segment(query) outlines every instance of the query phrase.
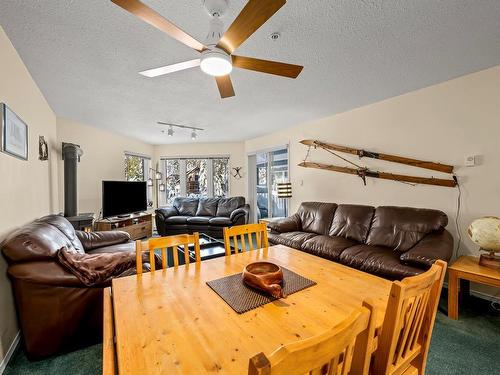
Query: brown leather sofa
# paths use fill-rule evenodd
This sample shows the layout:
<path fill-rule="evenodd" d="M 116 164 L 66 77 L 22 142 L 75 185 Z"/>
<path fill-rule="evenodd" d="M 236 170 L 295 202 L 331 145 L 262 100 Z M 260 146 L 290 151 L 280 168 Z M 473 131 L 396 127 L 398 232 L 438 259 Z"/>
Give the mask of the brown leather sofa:
<path fill-rule="evenodd" d="M 249 215 L 249 205 L 245 203 L 245 197 L 217 198 L 193 198 L 177 197 L 174 201 L 172 207 L 160 208 L 156 210 L 155 220 L 158 233 L 162 236 L 197 232 L 206 234 L 213 237 L 219 238 L 223 238 L 223 228 L 229 226 L 240 225 L 248 223 Z"/>
<path fill-rule="evenodd" d="M 69 221 L 58 215 L 50 215 L 34 221 L 18 229 L 5 239 L 1 245 L 2 252 L 8 263 L 8 274 L 11 280 L 17 309 L 18 317 L 27 354 L 30 359 L 38 359 L 61 352 L 96 343 L 102 339 L 102 288 L 110 285 L 100 285 L 93 287 L 86 287 L 75 276 L 64 269 L 57 261 L 57 251 L 64 246 L 82 253 L 93 253 L 135 251 L 134 244 L 127 233 L 118 231 L 85 233 L 80 231 L 75 231 Z"/>
<path fill-rule="evenodd" d="M 312 202 L 304 202 L 293 216 L 267 224 L 270 229 L 269 240 L 270 244 L 281 244 L 370 273 L 393 280 L 420 274 L 429 268 L 435 260 L 440 259 L 449 262 L 453 251 L 453 238 L 445 228 L 448 222 L 446 214 L 437 210 L 387 206 L 375 207 L 358 205 Z"/>

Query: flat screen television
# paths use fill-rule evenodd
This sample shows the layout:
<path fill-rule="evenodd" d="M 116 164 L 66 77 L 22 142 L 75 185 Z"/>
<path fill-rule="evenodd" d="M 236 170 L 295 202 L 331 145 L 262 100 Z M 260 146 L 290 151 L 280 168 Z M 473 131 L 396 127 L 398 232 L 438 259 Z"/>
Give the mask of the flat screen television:
<path fill-rule="evenodd" d="M 147 189 L 146 182 L 102 181 L 102 196 L 103 218 L 126 215 L 147 210 Z"/>

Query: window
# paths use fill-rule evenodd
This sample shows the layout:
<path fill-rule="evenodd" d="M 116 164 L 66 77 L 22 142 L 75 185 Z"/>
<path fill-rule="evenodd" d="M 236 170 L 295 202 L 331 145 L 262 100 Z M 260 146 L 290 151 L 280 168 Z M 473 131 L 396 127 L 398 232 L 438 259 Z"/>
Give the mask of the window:
<path fill-rule="evenodd" d="M 229 190 L 229 162 L 228 158 L 221 158 L 212 160 L 213 170 L 213 196 L 218 197 L 224 197 L 228 196 Z"/>
<path fill-rule="evenodd" d="M 165 161 L 165 166 L 166 188 L 165 192 L 166 194 L 166 201 L 167 205 L 172 205 L 173 201 L 175 197 L 180 195 L 181 190 L 180 175 L 180 161 L 177 159 L 170 159 Z"/>
<path fill-rule="evenodd" d="M 129 154 L 125 154 L 125 177 L 126 181 L 145 181 L 146 179 L 145 162 L 145 158 L 138 156 Z"/>
<path fill-rule="evenodd" d="M 186 162 L 186 196 L 191 197 L 204 197 L 208 196 L 207 171 L 207 165 L 208 160 L 204 159 L 187 159 Z"/>
<path fill-rule="evenodd" d="M 162 159 L 162 168 L 165 172 L 166 182 L 166 187 L 164 195 L 161 200 L 162 204 L 171 205 L 176 196 L 201 197 L 224 197 L 229 195 L 229 157 L 197 157 L 195 158 L 166 158 Z"/>
<path fill-rule="evenodd" d="M 149 176 L 151 161 L 149 157 L 142 155 L 135 154 L 126 152 L 124 156 L 124 173 L 126 181 L 147 181 Z M 153 203 L 152 198 L 152 187 L 148 186 L 147 193 L 148 206 L 152 207 Z"/>

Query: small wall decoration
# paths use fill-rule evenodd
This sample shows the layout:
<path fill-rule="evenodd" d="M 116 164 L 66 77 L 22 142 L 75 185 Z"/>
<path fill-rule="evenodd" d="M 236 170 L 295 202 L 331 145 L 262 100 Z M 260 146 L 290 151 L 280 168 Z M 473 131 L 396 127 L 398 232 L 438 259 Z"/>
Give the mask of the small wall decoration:
<path fill-rule="evenodd" d="M 39 136 L 39 160 L 43 161 L 47 161 L 48 159 L 48 145 L 44 138 L 44 136 Z"/>
<path fill-rule="evenodd" d="M 24 160 L 28 160 L 28 127 L 8 106 L 3 103 L 0 104 L 1 126 L 1 130 L 0 137 L 1 135 L 0 150 L 5 153 Z"/>
<path fill-rule="evenodd" d="M 234 172 L 233 175 L 233 177 L 237 179 L 241 179 L 242 177 L 241 173 L 240 172 L 242 168 L 243 167 L 234 167 L 232 168 Z"/>

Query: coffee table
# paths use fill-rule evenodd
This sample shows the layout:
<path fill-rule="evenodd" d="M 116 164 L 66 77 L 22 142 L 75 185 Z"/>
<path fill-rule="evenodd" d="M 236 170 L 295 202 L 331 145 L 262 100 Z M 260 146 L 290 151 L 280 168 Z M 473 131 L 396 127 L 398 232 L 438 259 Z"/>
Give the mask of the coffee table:
<path fill-rule="evenodd" d="M 219 257 L 225 256 L 225 248 L 223 242 L 208 235 L 201 232 L 199 236 L 200 250 L 200 257 L 202 261 Z M 179 262 L 181 265 L 184 264 L 184 246 L 178 246 L 179 258 Z M 194 245 L 189 245 L 189 251 L 190 261 L 195 262 Z M 234 248 L 232 246 L 230 251 L 234 252 Z M 173 265 L 173 259 L 171 264 L 169 261 L 169 265 Z"/>

